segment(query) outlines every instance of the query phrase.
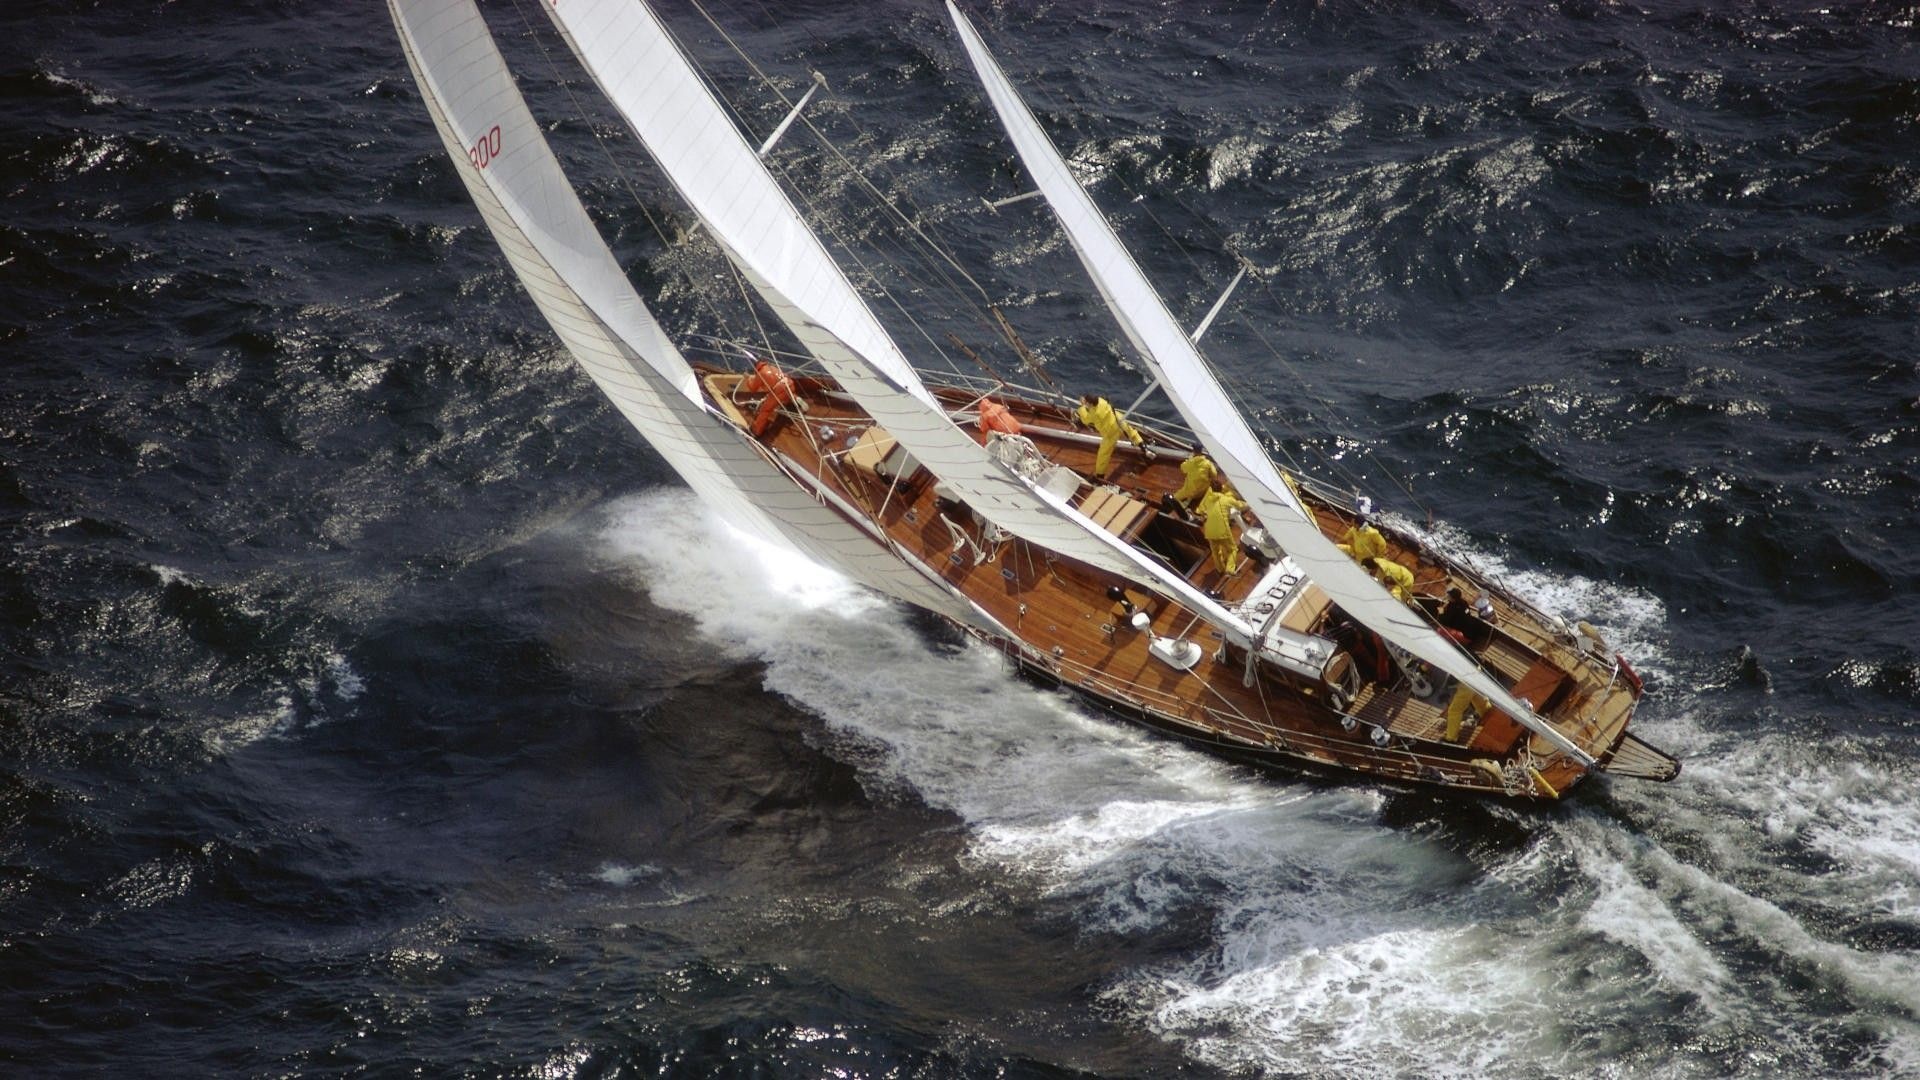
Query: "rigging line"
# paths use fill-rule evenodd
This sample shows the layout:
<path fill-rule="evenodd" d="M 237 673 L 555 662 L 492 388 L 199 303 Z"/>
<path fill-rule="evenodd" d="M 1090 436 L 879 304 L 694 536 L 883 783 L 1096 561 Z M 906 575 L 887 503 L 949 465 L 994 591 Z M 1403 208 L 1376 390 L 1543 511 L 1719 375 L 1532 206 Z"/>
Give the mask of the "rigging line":
<path fill-rule="evenodd" d="M 1300 371 L 1251 320 L 1242 319 L 1242 324 L 1251 330 L 1267 353 L 1282 366 L 1295 385 L 1301 388 L 1307 397 L 1321 406 L 1331 418 L 1344 420 L 1343 414 L 1323 395 L 1313 390 Z M 1144 193 L 1134 186 L 1117 168 L 1106 173 L 1115 183 L 1132 195 L 1146 217 L 1195 268 L 1197 277 L 1204 279 L 1204 270 L 1192 253 L 1153 210 Z M 1427 509 L 1401 476 L 1382 462 L 1369 441 L 1356 437 L 1350 431 L 1334 433 L 1352 441 L 1380 474 L 1407 495 L 1414 505 Z M 1231 238 L 1222 233 L 1207 216 L 1197 212 L 1174 191 L 1155 191 L 1156 197 L 1164 197 L 1184 211 L 1200 228 L 1214 237 L 1223 250 L 1231 250 Z M 1221 381 L 1239 391 L 1244 391 L 1245 381 L 1223 372 L 1202 353 L 1202 359 Z M 1326 466 L 1351 482 L 1358 484 L 1363 478 L 1329 455 Z M 1091 112 L 1075 106 L 1071 94 L 1061 94 L 1069 107 L 1060 111 L 1072 118 Z M 1312 441 L 1291 422 L 1282 416 L 1281 424 L 1304 445 Z M 1277 301 L 1263 276 L 1256 275 L 1261 292 L 1277 307 Z M 1283 444 L 1279 452 L 1300 472 L 1300 464 Z M 1042 89 L 1030 88 L 1024 96 L 1045 100 L 1049 97 Z"/>
<path fill-rule="evenodd" d="M 989 325 L 987 310 L 994 306 L 983 285 L 962 266 L 951 251 L 922 226 L 927 214 L 905 192 L 890 196 L 879 189 L 865 172 L 845 155 L 828 135 L 808 118 L 802 117 L 806 127 L 828 150 L 858 186 L 900 226 L 904 226 L 907 235 L 894 240 L 900 250 L 910 254 L 926 275 L 940 282 L 957 303 L 972 313 L 983 326 Z M 854 127 L 861 137 L 879 142 L 855 117 L 854 110 L 849 106 L 842 114 Z M 828 98 L 845 106 L 849 103 L 830 84 L 827 89 Z M 901 209 L 899 203 L 904 203 L 914 211 L 910 216 Z"/>
<path fill-rule="evenodd" d="M 1411 503 L 1431 516 L 1431 511 L 1415 493 L 1404 477 L 1383 462 L 1374 449 L 1374 441 L 1359 436 L 1343 412 L 1304 375 L 1255 320 L 1242 318 L 1238 324 L 1258 341 L 1263 351 L 1279 365 L 1302 396 L 1322 409 L 1329 422 L 1329 433 L 1336 439 L 1345 439 L 1358 448 L 1359 455 L 1371 463 L 1374 471 L 1407 496 Z M 1134 196 L 1148 220 L 1186 257 L 1199 279 L 1205 279 L 1206 270 L 1188 247 L 1177 238 L 1123 173 L 1112 174 L 1115 183 Z M 1232 238 L 1220 230 L 1209 216 L 1198 211 L 1176 191 L 1169 190 L 1158 194 L 1185 212 L 1197 228 L 1212 236 L 1223 251 L 1233 251 Z M 1366 479 L 1361 472 L 1347 467 L 1338 455 L 1323 454 L 1323 468 L 1358 488 Z M 1264 275 L 1256 274 L 1256 286 L 1271 308 L 1278 310 L 1282 305 Z M 1283 416 L 1280 422 L 1304 447 L 1315 441 L 1295 423 Z M 1245 381 L 1221 371 L 1203 354 L 1209 366 L 1222 381 L 1242 387 Z M 1291 452 L 1282 447 L 1282 452 L 1298 471 L 1303 471 Z"/>
<path fill-rule="evenodd" d="M 791 170 L 774 159 L 763 159 L 770 174 L 777 168 L 786 178 L 789 197 L 798 196 L 814 214 L 808 223 L 813 227 L 830 233 L 839 246 L 841 255 L 851 260 L 868 282 L 913 328 L 952 372 L 960 370 L 953 359 L 925 327 L 921 324 L 860 255 L 833 217 L 807 196 L 808 186 L 797 181 Z M 709 74 L 693 59 L 694 55 L 680 35 L 663 22 L 663 28 L 706 86 L 716 102 L 731 115 L 740 130 L 753 131 L 745 114 L 718 86 Z M 780 101 L 787 102 L 787 98 L 758 65 L 696 0 L 695 6 L 710 25 Z M 884 207 L 885 200 L 845 157 L 802 114 L 801 119 Z M 895 208 L 887 207 L 897 216 L 901 216 Z"/>
<path fill-rule="evenodd" d="M 1303 396 L 1323 409 L 1331 424 L 1330 435 L 1350 441 L 1378 474 L 1407 496 L 1413 505 L 1431 515 L 1431 511 L 1414 492 L 1404 477 L 1383 462 L 1374 450 L 1372 440 L 1360 437 L 1340 409 L 1309 380 L 1254 320 L 1242 318 L 1239 325 L 1258 340 L 1264 352 L 1279 364 Z M 1120 170 L 1109 173 L 1114 183 L 1132 195 L 1146 218 L 1194 268 L 1196 279 L 1204 280 L 1208 272 L 1186 243 L 1181 242 L 1137 187 Z M 1196 228 L 1212 236 L 1222 251 L 1233 252 L 1232 238 L 1217 227 L 1211 217 L 1196 210 L 1175 189 L 1154 193 L 1183 210 Z M 1348 468 L 1337 455 L 1325 454 L 1323 467 L 1357 488 L 1366 481 L 1361 472 Z M 1280 309 L 1280 302 L 1264 275 L 1256 274 L 1256 286 L 1271 308 Z M 1218 378 L 1239 390 L 1245 386 L 1244 379 L 1221 371 L 1203 352 L 1202 357 Z M 1280 422 L 1303 446 L 1310 445 L 1314 439 L 1283 415 Z M 1283 445 L 1281 452 L 1298 471 L 1306 471 Z M 1069 112 L 1070 118 L 1094 114 L 1076 107 Z"/>
<path fill-rule="evenodd" d="M 819 434 L 807 417 L 804 407 L 804 399 L 796 394 L 790 423 L 799 428 L 820 465 L 823 480 L 824 470 L 831 459 L 829 450 L 820 441 Z"/>
<path fill-rule="evenodd" d="M 1352 426 L 1327 397 L 1311 389 L 1311 384 L 1300 378 L 1298 370 L 1270 340 L 1265 332 L 1251 320 L 1243 320 L 1242 324 L 1306 391 L 1308 398 L 1323 408 L 1329 418 L 1341 421 L 1342 426 Z M 1344 433 L 1336 430 L 1331 433 L 1337 438 L 1343 436 L 1360 448 L 1360 454 L 1371 462 L 1376 472 L 1405 494 L 1412 504 L 1425 512 L 1431 519 L 1432 512 L 1399 473 L 1384 463 L 1374 451 L 1372 441 L 1359 437 L 1350 430 Z M 1365 478 L 1357 471 L 1345 468 L 1337 458 L 1328 455 L 1327 459 L 1333 470 L 1356 486 Z M 1277 303 L 1264 281 L 1259 284 L 1262 294 Z"/>
<path fill-rule="evenodd" d="M 844 257 L 852 260 L 878 293 L 913 327 L 932 351 L 945 362 L 949 371 L 958 373 L 960 366 L 875 270 L 870 260 L 862 255 L 840 219 L 809 194 L 812 186 L 800 183 L 793 170 L 784 162 L 768 162 L 770 171 L 776 169 L 787 178 L 787 185 L 807 206 L 816 225 L 832 235 Z M 965 293 L 923 249 L 883 231 L 867 231 L 859 238 L 884 259 L 882 265 L 892 267 L 909 285 L 918 281 L 907 267 L 916 264 L 947 290 L 950 296 L 985 325 L 987 316 L 976 301 Z M 902 217 L 897 209 L 886 205 L 884 198 L 818 127 L 806 122 L 806 126 L 829 150 L 869 197 L 881 203 L 895 219 Z M 889 248 L 893 253 L 892 259 L 885 259 Z"/>
<path fill-rule="evenodd" d="M 992 328 L 982 304 L 990 309 L 992 302 L 982 285 L 960 264 L 952 253 L 919 224 L 926 216 L 905 194 L 893 198 L 883 193 L 853 161 L 804 112 L 798 117 L 869 198 L 919 241 L 900 244 L 898 249 L 906 252 L 934 278 L 941 282 L 960 306 L 972 312 L 985 328 Z M 782 89 L 714 18 L 705 5 L 695 0 L 694 6 L 713 29 L 778 100 L 792 106 Z M 862 137 L 872 138 L 850 109 L 841 113 Z M 846 104 L 830 83 L 825 87 L 830 100 Z M 896 205 L 895 198 L 913 208 L 915 213 L 909 216 Z M 774 18 L 763 3 L 760 12 L 769 19 Z M 971 288 L 971 294 L 956 281 L 955 274 Z M 828 46 L 815 36 L 813 42 L 824 50 Z M 950 357 L 943 356 L 951 369 L 957 370 Z M 882 241 L 870 237 L 868 241 L 880 247 Z M 929 338 L 929 344 L 940 352 L 940 346 Z M 916 326 L 925 338 L 927 331 Z M 888 299 L 900 308 L 898 300 Z"/>
<path fill-rule="evenodd" d="M 1415 506 L 1432 514 L 1401 475 L 1386 465 L 1374 451 L 1372 441 L 1357 436 L 1341 411 L 1305 377 L 1301 371 L 1253 320 L 1242 318 L 1239 324 L 1257 339 L 1265 353 L 1278 363 L 1302 395 L 1322 408 L 1329 419 L 1340 422 L 1330 433 L 1351 442 L 1380 476 L 1404 493 Z M 1107 174 L 1115 184 L 1127 192 L 1149 222 L 1194 269 L 1196 279 L 1205 280 L 1208 271 L 1152 207 L 1145 194 L 1130 181 L 1122 170 L 1114 169 Z M 1233 251 L 1232 238 L 1220 230 L 1210 217 L 1197 211 L 1174 188 L 1153 193 L 1180 208 L 1198 229 L 1212 236 L 1222 251 Z M 1340 458 L 1327 453 L 1322 467 L 1357 487 L 1366 479 L 1342 463 Z M 1200 355 L 1218 380 L 1244 394 L 1247 380 L 1220 369 L 1203 351 Z M 1279 423 L 1305 447 L 1314 440 L 1284 414 Z M 1258 290 L 1276 310 L 1280 303 L 1263 275 L 1255 275 Z M 1284 444 L 1279 451 L 1297 471 L 1307 471 Z M 1094 114 L 1089 110 L 1073 107 L 1066 110 L 1070 124 L 1073 118 Z M 1069 106 L 1074 106 L 1072 95 L 1063 95 Z"/>
<path fill-rule="evenodd" d="M 833 238 L 842 257 L 852 262 L 870 289 L 875 292 L 901 316 L 926 343 L 930 350 L 945 362 L 949 371 L 957 372 L 959 368 L 950 354 L 905 304 L 854 243 L 854 237 L 826 207 L 808 195 L 809 186 L 800 182 L 791 169 L 777 161 L 767 163 L 770 171 L 778 170 L 787 180 L 786 190 L 805 204 L 811 214 L 810 222 L 814 227 L 827 233 Z M 885 243 L 883 238 L 869 235 L 863 239 L 877 248 Z"/>
<path fill-rule="evenodd" d="M 950 267 L 978 292 L 983 302 L 990 302 L 984 288 L 948 253 L 923 232 L 916 222 L 902 212 L 847 159 L 831 141 L 803 114 L 800 119 L 878 202 L 896 216 L 907 228 L 925 241 L 932 250 L 939 252 Z M 703 0 L 692 0 L 692 5 L 714 30 L 768 88 L 784 103 L 791 107 L 791 102 L 772 80 L 735 40 L 713 17 Z M 837 95 L 830 85 L 827 92 Z"/>
<path fill-rule="evenodd" d="M 563 89 L 578 118 L 583 122 L 609 167 L 668 253 L 674 251 L 677 246 L 634 187 L 627 170 L 620 165 L 568 80 L 563 77 L 544 37 L 536 29 L 521 0 L 514 0 L 513 6 L 530 40 L 534 42 L 549 69 L 553 81 Z M 693 274 L 675 261 L 675 271 L 686 279 L 698 304 L 704 307 L 717 326 L 730 335 L 738 336 L 731 323 Z M 771 343 L 758 313 L 749 305 L 748 310 L 751 321 L 771 352 Z"/>
<path fill-rule="evenodd" d="M 1269 725 L 1248 716 L 1234 703 L 1220 692 L 1211 679 L 1201 679 L 1201 686 L 1206 692 L 1215 698 L 1235 717 L 1257 730 L 1265 731 L 1269 730 Z"/>
<path fill-rule="evenodd" d="M 763 346 L 772 353 L 772 342 L 758 308 L 749 292 L 747 284 L 737 267 L 721 252 L 720 260 L 728 272 L 728 277 L 746 310 L 751 313 L 753 322 L 760 335 Z"/>
<path fill-rule="evenodd" d="M 1187 260 L 1194 271 L 1194 280 L 1206 281 L 1209 269 L 1202 266 L 1187 244 L 1181 241 L 1161 217 L 1155 213 L 1146 193 L 1131 183 L 1120 168 L 1106 170 L 1105 176 L 1132 197 L 1131 201 L 1154 229 L 1169 241 L 1169 246 Z M 1195 343 L 1194 352 L 1217 381 L 1243 399 L 1249 398 L 1248 381 L 1234 372 L 1224 370 L 1214 362 L 1205 350 Z M 1210 229 L 1210 224 L 1186 205 L 1170 190 L 1164 192 L 1156 189 L 1153 194 L 1173 202 Z M 1071 95 L 1062 95 L 1066 107 L 1058 110 L 1069 118 L 1067 122 L 1072 126 L 1073 118 L 1089 112 L 1079 107 Z M 1281 443 L 1277 448 L 1278 452 L 1296 472 L 1305 472 L 1301 463 L 1285 444 Z M 1283 415 L 1279 422 L 1303 444 L 1309 440 Z M 1286 361 L 1269 347 L 1276 360 L 1286 367 L 1297 385 L 1305 387 L 1305 383 Z M 1223 250 L 1231 250 L 1227 238 L 1211 229 Z"/>
<path fill-rule="evenodd" d="M 1204 281 L 1207 277 L 1207 272 L 1195 257 L 1187 244 L 1180 241 L 1169 227 L 1153 212 L 1152 205 L 1145 197 L 1146 193 L 1133 186 L 1119 169 L 1109 169 L 1105 174 L 1128 193 L 1134 196 L 1132 201 L 1140 206 L 1141 211 L 1158 231 L 1170 240 L 1172 248 L 1186 258 L 1195 271 L 1194 276 L 1195 280 Z M 1063 92 L 1057 96 L 1065 99 L 1066 108 L 1055 106 L 1053 110 L 1067 116 L 1070 129 L 1072 124 L 1072 118 L 1092 111 L 1077 106 L 1071 94 Z M 1029 99 L 1029 103 L 1037 101 L 1043 105 L 1050 103 L 1055 99 L 1041 88 L 1032 85 L 1022 88 L 1022 97 Z M 1236 381 L 1226 379 L 1218 369 L 1201 352 L 1201 357 L 1213 371 L 1215 377 L 1227 382 Z M 1068 160 L 1069 167 L 1079 163 L 1086 157 L 1085 153 L 1070 155 L 1061 155 Z M 1222 250 L 1231 251 L 1231 245 L 1224 242 L 1226 238 L 1220 236 L 1217 230 L 1212 230 L 1215 236 L 1223 242 L 1219 245 Z M 1174 198 L 1175 203 L 1197 218 L 1185 204 Z M 1211 228 L 1210 223 L 1203 218 L 1199 218 L 1202 224 Z M 1102 209 L 1103 216 L 1107 213 Z M 1059 215 L 1055 214 L 1056 222 Z M 1282 447 L 1282 454 L 1286 452 Z"/>
<path fill-rule="evenodd" d="M 688 339 L 709 344 L 686 346 L 684 351 L 732 358 L 736 350 L 751 347 L 737 336 L 710 334 L 698 331 L 687 331 L 685 335 Z M 789 372 L 807 371 L 824 375 L 824 371 L 817 367 L 818 361 L 811 354 L 800 351 L 769 348 L 765 350 L 770 357 L 784 362 Z"/>
<path fill-rule="evenodd" d="M 892 199 L 879 191 L 866 176 L 811 119 L 801 114 L 809 130 L 837 158 L 844 169 L 889 216 L 906 225 L 910 236 L 868 236 L 866 241 L 878 249 L 890 246 L 911 257 L 912 264 L 921 267 L 925 282 L 936 282 L 943 287 L 953 307 L 970 312 L 991 339 L 996 327 L 1018 353 L 1023 348 L 996 310 L 980 283 L 957 262 L 953 253 L 919 224 L 927 216 L 905 192 Z M 703 7 L 702 13 L 714 30 L 732 45 L 736 54 L 757 73 L 773 94 L 784 102 L 786 96 Z M 857 110 L 844 107 L 839 114 L 863 138 L 878 144 L 866 127 L 859 123 Z M 951 374 L 959 375 L 959 366 L 934 342 L 929 343 L 941 352 Z M 763 2 L 756 7 L 764 21 L 771 23 L 777 18 Z M 906 261 L 897 259 L 894 265 L 910 283 L 916 281 L 913 274 L 905 271 Z M 845 106 L 846 102 L 831 85 L 826 86 L 830 99 Z M 832 47 L 814 35 L 811 40 L 824 51 Z M 895 200 L 914 210 L 911 216 L 903 214 Z M 954 279 L 954 271 L 964 278 L 971 292 Z M 1046 374 L 1035 366 L 1035 372 L 1043 382 Z M 898 309 L 900 302 L 888 296 Z M 926 329 L 916 326 L 925 338 Z M 1059 396 L 1056 387 L 1050 393 Z"/>

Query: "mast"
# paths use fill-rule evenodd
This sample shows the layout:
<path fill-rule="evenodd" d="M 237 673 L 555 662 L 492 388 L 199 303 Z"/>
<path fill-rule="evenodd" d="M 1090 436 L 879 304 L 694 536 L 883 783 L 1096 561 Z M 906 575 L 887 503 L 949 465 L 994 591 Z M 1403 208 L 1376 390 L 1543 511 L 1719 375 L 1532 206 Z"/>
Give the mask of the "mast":
<path fill-rule="evenodd" d="M 725 518 L 896 597 L 973 624 L 986 625 L 976 608 L 946 585 L 914 571 L 878 542 L 812 498 L 733 425 L 712 411 L 699 391 L 695 373 L 641 301 L 587 215 L 508 72 L 503 58 L 473 0 L 389 0 L 389 8 L 406 57 L 442 141 L 478 210 L 531 298 L 579 366 L 699 496 Z"/>
<path fill-rule="evenodd" d="M 955 425 L 807 224 L 653 12 L 637 0 L 565 0 L 547 9 L 573 51 L 728 256 L 805 347 L 870 416 L 984 519 L 1028 542 L 1117 575 L 1182 603 L 1243 646 L 1252 640 L 1249 624 L 1169 568 L 1088 520 L 1063 497 L 1032 482 L 987 452 L 970 434 Z"/>
<path fill-rule="evenodd" d="M 1113 317 L 1196 436 L 1281 546 L 1344 611 L 1390 642 L 1452 676 L 1489 699 L 1504 712 L 1588 766 L 1596 760 L 1510 692 L 1408 606 L 1395 599 L 1323 534 L 1316 521 L 1297 499 L 1202 356 L 1044 132 L 964 14 L 951 0 L 946 5 L 965 49 L 1025 167 L 1043 193 Z"/>

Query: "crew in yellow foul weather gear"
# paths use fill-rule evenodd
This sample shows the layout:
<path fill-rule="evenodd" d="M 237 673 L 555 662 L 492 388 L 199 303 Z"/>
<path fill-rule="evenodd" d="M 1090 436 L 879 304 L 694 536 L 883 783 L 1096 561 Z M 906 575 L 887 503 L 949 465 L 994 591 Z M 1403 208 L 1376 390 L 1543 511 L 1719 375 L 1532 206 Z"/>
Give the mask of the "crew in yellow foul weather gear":
<path fill-rule="evenodd" d="M 1371 559 L 1386 556 L 1388 549 L 1384 536 L 1366 519 L 1361 517 L 1342 537 L 1336 547 L 1364 565 Z"/>
<path fill-rule="evenodd" d="M 1194 511 L 1211 486 L 1211 482 L 1218 473 L 1216 467 L 1204 453 L 1194 453 L 1181 463 L 1180 469 L 1185 479 L 1181 487 L 1174 493 L 1173 500 L 1189 511 Z"/>
<path fill-rule="evenodd" d="M 1082 425 L 1092 428 L 1103 437 L 1095 461 L 1095 478 L 1101 480 L 1106 480 L 1114 448 L 1122 437 L 1137 445 L 1141 444 L 1142 436 L 1105 398 L 1090 394 L 1084 394 L 1074 417 Z"/>
<path fill-rule="evenodd" d="M 1384 557 L 1374 557 L 1365 564 L 1373 577 L 1387 587 L 1389 591 L 1395 598 L 1408 603 L 1412 603 L 1412 589 L 1415 583 L 1415 575 L 1412 571 L 1397 561 Z"/>
<path fill-rule="evenodd" d="M 1204 519 L 1203 534 L 1209 542 L 1213 565 L 1224 575 L 1232 575 L 1237 571 L 1239 554 L 1232 528 L 1230 515 L 1235 511 L 1247 509 L 1247 504 L 1226 488 L 1223 481 L 1216 475 L 1211 482 L 1211 487 L 1200 501 L 1199 512 Z"/>
<path fill-rule="evenodd" d="M 1458 686 L 1446 710 L 1446 721 L 1445 740 L 1452 743 L 1458 740 L 1465 714 L 1470 707 L 1479 715 L 1483 716 L 1492 709 L 1490 700 L 1463 684 Z"/>

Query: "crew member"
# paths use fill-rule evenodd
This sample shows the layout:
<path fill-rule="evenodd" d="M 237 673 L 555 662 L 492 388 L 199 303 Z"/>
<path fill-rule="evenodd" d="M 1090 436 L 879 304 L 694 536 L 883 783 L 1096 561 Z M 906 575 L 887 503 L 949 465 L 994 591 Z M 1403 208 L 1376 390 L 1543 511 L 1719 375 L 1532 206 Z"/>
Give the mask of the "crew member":
<path fill-rule="evenodd" d="M 1461 589 L 1457 586 L 1448 586 L 1446 599 L 1439 612 L 1437 620 L 1441 627 L 1461 644 L 1476 648 L 1483 646 L 1491 636 L 1490 628 L 1465 601 Z"/>
<path fill-rule="evenodd" d="M 1415 581 L 1414 572 L 1393 559 L 1382 556 L 1373 558 L 1365 564 L 1371 576 L 1382 583 L 1395 598 L 1408 603 L 1412 603 L 1412 591 Z"/>
<path fill-rule="evenodd" d="M 1364 565 L 1371 559 L 1386 556 L 1388 549 L 1384 537 L 1366 515 L 1361 515 L 1343 536 L 1336 547 Z"/>
<path fill-rule="evenodd" d="M 1239 554 L 1232 527 L 1231 514 L 1247 508 L 1247 504 L 1227 489 L 1223 480 L 1217 474 L 1210 482 L 1210 488 L 1200 501 L 1199 512 L 1204 519 L 1203 534 L 1209 542 L 1213 564 L 1222 575 L 1231 576 L 1237 571 Z"/>
<path fill-rule="evenodd" d="M 743 393 L 766 393 L 765 398 L 754 416 L 750 430 L 755 437 L 764 436 L 777 418 L 781 407 L 795 403 L 797 391 L 792 379 L 771 362 L 761 359 L 755 362 L 753 373 L 744 380 L 740 388 Z"/>
<path fill-rule="evenodd" d="M 991 398 L 982 398 L 979 404 L 978 428 L 983 435 L 995 432 L 1010 435 L 1018 435 L 1022 433 L 1022 426 L 1005 405 Z"/>
<path fill-rule="evenodd" d="M 1180 468 L 1185 479 L 1182 486 L 1173 495 L 1173 500 L 1190 513 L 1194 511 L 1211 487 L 1211 482 L 1219 472 L 1206 454 L 1196 452 L 1182 462 Z"/>
<path fill-rule="evenodd" d="M 1097 480 L 1106 480 L 1114 448 L 1123 437 L 1138 447 L 1142 442 L 1142 436 L 1105 398 L 1090 394 L 1084 394 L 1074 416 L 1078 423 L 1092 428 L 1101 435 L 1102 441 L 1097 453 L 1094 472 Z"/>
<path fill-rule="evenodd" d="M 1452 743 L 1458 740 L 1466 712 L 1470 708 L 1478 715 L 1483 716 L 1492 708 L 1489 699 L 1463 684 L 1458 686 L 1446 710 L 1446 721 L 1445 740 Z"/>

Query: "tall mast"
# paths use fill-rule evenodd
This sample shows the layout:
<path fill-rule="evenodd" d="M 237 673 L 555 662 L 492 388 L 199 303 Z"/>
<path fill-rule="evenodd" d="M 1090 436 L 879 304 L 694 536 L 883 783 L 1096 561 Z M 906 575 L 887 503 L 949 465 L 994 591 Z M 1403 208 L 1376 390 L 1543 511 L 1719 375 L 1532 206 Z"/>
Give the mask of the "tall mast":
<path fill-rule="evenodd" d="M 982 517 L 1015 536 L 1174 598 L 1241 644 L 1251 641 L 1248 624 L 1169 568 L 1088 520 L 1064 498 L 1029 480 L 993 456 L 948 416 L 805 221 L 652 11 L 638 0 L 564 0 L 547 10 L 577 56 L 730 259 L 806 348 L 871 417 Z"/>
<path fill-rule="evenodd" d="M 388 0 L 405 56 L 457 173 L 531 298 L 577 363 L 678 474 L 720 515 L 742 527 L 786 544 L 879 590 L 970 624 L 984 625 L 982 613 L 943 582 L 916 572 L 880 544 L 801 490 L 741 430 L 712 411 L 697 386 L 695 373 L 639 298 L 587 215 L 509 73 L 496 44 L 472 0 Z"/>
<path fill-rule="evenodd" d="M 1199 440 L 1281 546 L 1343 610 L 1387 640 L 1459 680 L 1584 764 L 1593 764 L 1593 757 L 1539 716 L 1412 609 L 1394 598 L 1325 536 L 1310 512 L 1301 505 L 1200 353 L 1041 128 L 963 12 L 950 0 L 946 4 L 965 48 L 1024 165 L 1047 200 L 1115 320 Z"/>

